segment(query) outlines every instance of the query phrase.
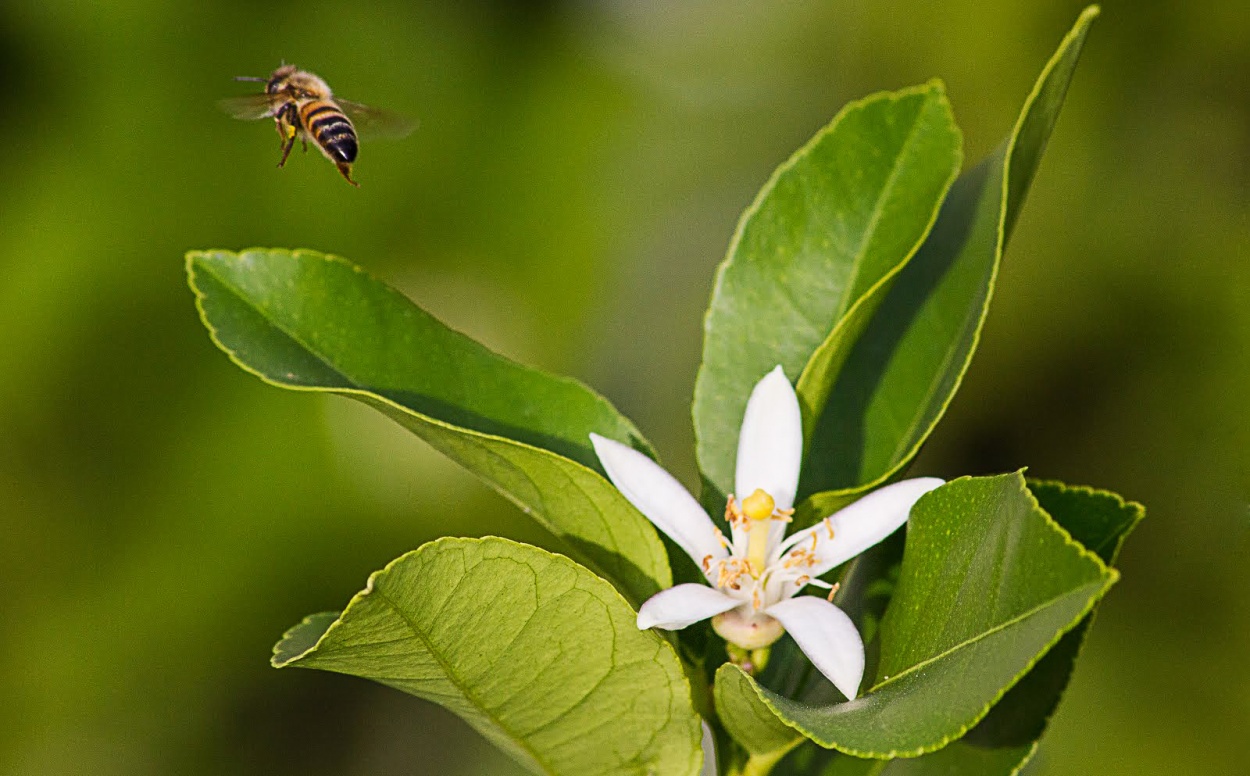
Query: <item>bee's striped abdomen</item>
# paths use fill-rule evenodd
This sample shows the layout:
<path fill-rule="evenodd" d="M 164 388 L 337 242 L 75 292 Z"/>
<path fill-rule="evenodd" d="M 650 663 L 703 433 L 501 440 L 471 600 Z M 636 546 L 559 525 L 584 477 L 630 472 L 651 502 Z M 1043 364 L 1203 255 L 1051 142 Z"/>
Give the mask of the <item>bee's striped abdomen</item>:
<path fill-rule="evenodd" d="M 356 133 L 350 121 L 334 103 L 327 100 L 311 100 L 301 105 L 299 111 L 301 120 L 307 132 L 332 161 L 349 164 L 355 160 L 358 152 L 358 145 Z"/>

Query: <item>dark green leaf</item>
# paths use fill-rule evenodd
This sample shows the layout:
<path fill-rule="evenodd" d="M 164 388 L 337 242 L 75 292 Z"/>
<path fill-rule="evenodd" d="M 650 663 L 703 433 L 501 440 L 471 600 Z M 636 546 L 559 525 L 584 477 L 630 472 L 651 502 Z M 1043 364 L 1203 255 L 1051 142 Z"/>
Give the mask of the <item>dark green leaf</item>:
<path fill-rule="evenodd" d="M 375 574 L 335 622 L 319 614 L 291 630 L 275 648 L 274 665 L 316 668 L 368 678 L 445 706 L 537 774 L 669 774 L 695 776 L 701 767 L 700 721 L 692 706 L 689 686 L 673 648 L 653 632 L 637 630 L 633 609 L 609 584 L 562 556 L 503 539 L 440 539 L 405 555 Z"/>
<path fill-rule="evenodd" d="M 817 493 L 801 512 L 817 515 L 828 514 L 835 506 L 896 476 L 917 452 L 947 408 L 970 363 L 987 312 L 1002 252 L 1059 112 L 1096 7 L 1087 8 L 1040 75 L 1013 130 L 998 151 L 956 181 L 927 240 L 897 278 L 869 324 L 850 349 L 822 415 L 816 421 L 802 482 L 803 493 Z"/>
<path fill-rule="evenodd" d="M 912 511 L 902 567 L 896 591 L 881 625 L 879 676 L 867 694 L 851 702 L 816 707 L 787 699 L 756 686 L 761 698 L 784 720 L 820 744 L 863 757 L 915 756 L 938 749 L 963 735 L 1068 631 L 1088 613 L 1119 575 L 1075 541 L 1036 503 L 1019 473 L 994 477 L 958 479 L 923 497 Z"/>
<path fill-rule="evenodd" d="M 705 324 L 703 359 L 696 384 L 693 410 L 701 472 L 714 491 L 704 499 L 719 502 L 732 487 L 733 465 L 739 427 L 752 386 L 779 363 L 793 381 L 841 320 L 849 321 L 839 331 L 853 333 L 879 301 L 882 291 L 923 240 L 961 163 L 960 139 L 941 84 L 934 84 L 870 97 L 845 107 L 828 126 L 777 170 L 744 215 L 717 278 Z M 841 363 L 835 356 L 813 368 L 803 398 L 810 410 L 823 404 L 830 377 Z"/>
<path fill-rule="evenodd" d="M 1036 750 L 1037 741 L 1061 698 L 1095 613 L 1091 611 L 1075 628 L 1067 633 L 990 711 L 986 717 L 959 740 L 939 750 L 913 759 L 899 759 L 887 762 L 838 755 L 821 776 L 994 776 L 1009 776 L 1017 772 Z M 1115 494 L 1051 482 L 1029 482 L 1029 488 L 1044 509 L 1076 540 L 1109 565 L 1113 564 L 1124 539 L 1145 513 L 1140 504 L 1128 503 Z"/>
<path fill-rule="evenodd" d="M 605 400 L 576 381 L 552 376 L 511 362 L 443 325 L 394 290 L 344 260 L 314 252 L 257 249 L 241 252 L 189 252 L 186 265 L 202 318 L 216 342 L 239 366 L 272 384 L 291 389 L 337 392 L 375 407 L 487 481 L 565 542 L 571 555 L 615 583 L 635 605 L 672 583 L 665 551 L 653 527 L 599 473 L 588 435 L 591 431 L 648 450 L 638 431 Z"/>

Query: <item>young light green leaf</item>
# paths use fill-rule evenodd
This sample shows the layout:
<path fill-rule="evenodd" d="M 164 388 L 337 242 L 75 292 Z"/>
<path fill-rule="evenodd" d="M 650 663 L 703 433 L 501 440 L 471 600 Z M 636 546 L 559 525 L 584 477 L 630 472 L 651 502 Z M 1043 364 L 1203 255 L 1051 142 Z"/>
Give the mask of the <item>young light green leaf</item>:
<path fill-rule="evenodd" d="M 530 546 L 492 537 L 483 539 L 440 539 L 403 556 L 375 574 L 336 621 L 319 614 L 291 630 L 275 648 L 274 665 L 323 669 L 371 679 L 446 707 L 537 774 L 695 775 L 701 769 L 701 723 L 691 704 L 689 685 L 672 646 L 651 631 L 638 631 L 633 610 L 610 585 L 568 559 Z"/>
<path fill-rule="evenodd" d="M 879 677 L 869 691 L 854 702 L 815 707 L 787 699 L 754 685 L 761 698 L 783 720 L 823 746 L 867 758 L 912 757 L 938 749 L 965 734 L 1068 631 L 1080 621 L 1119 576 L 1097 556 L 1080 545 L 1043 510 L 1028 491 L 1020 474 L 956 480 L 923 497 L 912 510 L 903 562 L 896 590 L 881 625 Z"/>
<path fill-rule="evenodd" d="M 799 512 L 817 515 L 893 478 L 912 459 L 944 413 L 969 366 L 988 309 L 1001 256 L 1064 99 L 1090 25 L 1098 10 L 1094 6 L 1084 11 L 1038 79 L 1013 130 L 997 152 L 957 179 L 926 242 L 898 276 L 863 333 L 853 342 L 834 334 L 827 345 L 838 348 L 842 366 L 815 427 L 802 481 L 803 492 L 817 494 Z"/>
<path fill-rule="evenodd" d="M 556 377 L 513 363 L 445 326 L 394 290 L 342 259 L 313 252 L 253 249 L 238 254 L 226 251 L 192 252 L 187 255 L 188 276 L 203 320 L 217 345 L 244 369 L 281 388 L 341 393 L 377 408 L 485 480 L 564 541 L 571 556 L 616 584 L 635 605 L 672 583 L 664 547 L 654 529 L 595 468 L 599 465 L 588 440 L 592 431 L 649 451 L 637 430 L 604 399 L 576 381 Z"/>
<path fill-rule="evenodd" d="M 801 734 L 781 721 L 754 691 L 743 672 L 725 664 L 715 673 L 714 698 L 717 716 L 732 738 L 743 747 L 751 759 L 761 768 L 780 759 L 805 740 Z"/>
<path fill-rule="evenodd" d="M 704 502 L 721 501 L 731 487 L 738 429 L 752 385 L 779 363 L 793 381 L 837 324 L 855 310 L 843 331 L 853 331 L 873 309 L 890 280 L 923 240 L 960 165 L 961 143 L 942 85 L 938 83 L 871 97 L 849 105 L 775 173 L 744 214 L 717 277 L 705 324 L 703 358 L 696 383 L 693 411 L 700 468 L 710 487 Z M 809 379 L 812 389 L 804 400 L 823 405 L 824 377 Z"/>

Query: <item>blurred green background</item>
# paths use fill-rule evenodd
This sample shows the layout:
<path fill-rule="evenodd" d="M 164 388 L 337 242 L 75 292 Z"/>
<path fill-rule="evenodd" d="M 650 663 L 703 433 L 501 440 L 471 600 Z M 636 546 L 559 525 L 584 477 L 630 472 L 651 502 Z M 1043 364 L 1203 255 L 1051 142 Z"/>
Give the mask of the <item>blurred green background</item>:
<path fill-rule="evenodd" d="M 342 254 L 396 285 L 433 313 L 515 359 L 586 379 L 637 421 L 675 470 L 694 483 L 689 407 L 710 283 L 740 213 L 773 169 L 853 97 L 944 77 L 972 162 L 1005 136 L 1037 73 L 1081 7 L 1075 2 L 484 2 L 429 4 L 83 2 L 0 2 L 0 132 L 7 184 L 0 192 L 0 766 L 3 774 L 457 774 L 518 772 L 463 723 L 434 706 L 358 679 L 268 668 L 270 645 L 306 613 L 340 607 L 376 568 L 436 535 L 496 533 L 546 543 L 512 506 L 382 418 L 346 400 L 278 391 L 239 371 L 208 341 L 185 285 L 182 255 L 188 248 L 307 247 Z M 1067 697 L 1035 762 L 1034 774 L 1243 774 L 1250 708 L 1250 410 L 1250 6 L 1241 0 L 1106 2 L 1010 249 L 979 355 L 958 399 L 912 472 L 950 476 L 1015 469 L 1116 490 L 1150 509 L 1122 556 L 1123 581 L 1109 594 Z M 213 101 L 252 89 L 231 77 L 266 74 L 284 60 L 316 70 L 343 96 L 418 116 L 422 127 L 406 141 L 364 146 L 353 190 L 314 152 L 280 169 L 272 125 L 231 121 Z"/>

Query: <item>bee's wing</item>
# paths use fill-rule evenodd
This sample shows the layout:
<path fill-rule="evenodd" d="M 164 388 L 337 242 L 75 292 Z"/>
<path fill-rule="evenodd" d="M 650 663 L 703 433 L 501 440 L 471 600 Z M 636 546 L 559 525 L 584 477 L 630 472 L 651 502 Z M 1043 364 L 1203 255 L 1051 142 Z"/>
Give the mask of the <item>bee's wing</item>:
<path fill-rule="evenodd" d="M 218 101 L 217 106 L 224 112 L 237 119 L 246 120 L 256 120 L 271 116 L 277 106 L 272 95 L 264 94 L 253 94 L 241 96 L 225 98 Z"/>
<path fill-rule="evenodd" d="M 418 122 L 391 111 L 376 108 L 352 101 L 339 99 L 335 97 L 334 101 L 347 114 L 361 139 L 396 139 L 404 137 L 416 129 Z"/>

